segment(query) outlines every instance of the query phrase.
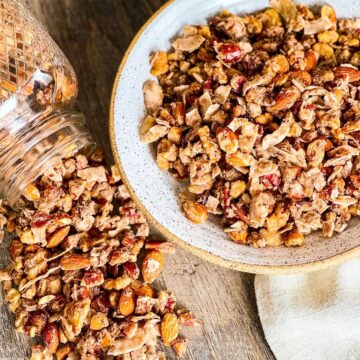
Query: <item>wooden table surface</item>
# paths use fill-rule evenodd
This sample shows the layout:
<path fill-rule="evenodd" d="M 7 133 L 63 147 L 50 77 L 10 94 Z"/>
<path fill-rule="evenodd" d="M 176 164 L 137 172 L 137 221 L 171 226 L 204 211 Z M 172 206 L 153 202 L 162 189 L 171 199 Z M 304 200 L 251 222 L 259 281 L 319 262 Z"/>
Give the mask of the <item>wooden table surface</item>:
<path fill-rule="evenodd" d="M 120 61 L 127 47 L 137 31 L 152 13 L 163 4 L 166 0 L 27 0 L 38 18 L 45 23 L 49 31 L 72 63 L 77 74 L 80 86 L 78 106 L 86 116 L 90 129 L 98 143 L 105 149 L 110 160 L 112 158 L 108 133 L 108 114 L 113 81 Z M 176 254 L 167 258 L 167 266 L 159 285 L 174 290 L 180 304 L 193 310 L 198 317 L 204 320 L 204 328 L 185 332 L 189 341 L 189 349 L 183 360 L 248 360 L 275 359 L 265 341 L 257 313 L 253 284 L 254 275 L 232 271 L 210 264 L 179 249 Z M 2 306 L 0 312 L 0 360 L 16 360 L 27 359 L 29 344 L 27 337 L 17 335 L 13 327 L 13 320 L 6 307 Z M 7 263 L 6 242 L 0 248 L 0 267 Z M 176 359 L 171 351 L 167 358 Z"/>

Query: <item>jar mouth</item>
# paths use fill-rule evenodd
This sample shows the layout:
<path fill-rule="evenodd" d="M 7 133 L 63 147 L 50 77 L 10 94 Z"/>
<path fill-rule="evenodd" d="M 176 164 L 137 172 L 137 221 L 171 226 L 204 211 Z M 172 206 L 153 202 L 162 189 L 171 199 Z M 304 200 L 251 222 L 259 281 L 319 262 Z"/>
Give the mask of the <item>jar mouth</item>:
<path fill-rule="evenodd" d="M 38 176 L 57 164 L 63 159 L 73 156 L 77 152 L 85 152 L 89 153 L 95 148 L 95 144 L 85 125 L 85 120 L 83 115 L 71 111 L 59 110 L 55 110 L 44 115 L 44 113 L 39 114 L 39 119 L 34 119 L 25 127 L 19 127 L 18 133 L 9 132 L 2 137 L 8 137 L 7 145 L 0 150 L 0 168 L 2 169 L 0 177 L 0 195 L 6 199 L 11 206 L 15 206 L 21 196 L 29 184 L 35 180 Z M 0 134 L 6 132 L 7 129 L 1 128 Z"/>

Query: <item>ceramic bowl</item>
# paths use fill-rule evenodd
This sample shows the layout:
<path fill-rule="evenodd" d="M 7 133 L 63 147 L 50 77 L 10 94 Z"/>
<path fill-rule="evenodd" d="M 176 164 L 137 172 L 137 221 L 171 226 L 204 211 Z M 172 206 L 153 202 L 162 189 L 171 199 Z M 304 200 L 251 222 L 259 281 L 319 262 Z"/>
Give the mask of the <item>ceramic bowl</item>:
<path fill-rule="evenodd" d="M 341 234 L 329 239 L 324 239 L 318 233 L 308 237 L 304 246 L 297 248 L 288 248 L 284 247 L 257 249 L 235 243 L 229 240 L 215 220 L 211 220 L 201 225 L 194 225 L 187 220 L 182 213 L 177 195 L 181 185 L 167 173 L 161 172 L 155 163 L 154 148 L 140 142 L 139 127 L 145 115 L 142 86 L 145 81 L 150 78 L 149 54 L 153 51 L 170 48 L 170 41 L 182 28 L 185 24 L 204 24 L 207 18 L 215 14 L 222 9 L 228 9 L 236 13 L 244 14 L 265 8 L 269 3 L 265 0 L 175 0 L 166 4 L 144 25 L 131 44 L 118 70 L 113 90 L 110 117 L 110 130 L 112 147 L 117 164 L 121 172 L 122 177 L 134 200 L 150 221 L 165 237 L 194 254 L 217 264 L 242 271 L 258 273 L 284 273 L 308 271 L 319 269 L 360 254 L 359 222 L 354 222 Z M 347 1 L 345 7 L 343 1 L 328 0 L 327 3 L 334 7 L 339 17 L 347 17 L 360 16 L 360 4 L 357 0 Z M 301 0 L 307 5 L 315 2 Z"/>

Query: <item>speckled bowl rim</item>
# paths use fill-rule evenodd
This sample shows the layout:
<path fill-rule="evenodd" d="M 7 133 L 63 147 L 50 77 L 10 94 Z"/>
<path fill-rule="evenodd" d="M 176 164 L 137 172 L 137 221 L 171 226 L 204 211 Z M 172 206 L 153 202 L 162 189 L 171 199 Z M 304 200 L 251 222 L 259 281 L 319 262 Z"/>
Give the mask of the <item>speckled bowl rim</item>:
<path fill-rule="evenodd" d="M 360 256 L 360 245 L 341 253 L 324 259 L 302 264 L 286 265 L 260 265 L 243 263 L 236 261 L 228 260 L 192 245 L 175 235 L 168 229 L 159 223 L 150 213 L 137 196 L 129 181 L 123 168 L 121 160 L 117 150 L 115 134 L 115 98 L 121 75 L 124 68 L 127 62 L 129 55 L 142 34 L 147 28 L 162 12 L 177 0 L 169 0 L 152 15 L 141 28 L 135 36 L 126 51 L 118 69 L 113 86 L 111 98 L 109 121 L 109 129 L 111 146 L 115 161 L 120 173 L 123 182 L 127 188 L 133 200 L 149 221 L 164 237 L 170 240 L 181 248 L 200 258 L 220 266 L 239 271 L 258 274 L 286 274 L 316 271 L 340 264 L 342 262 Z"/>

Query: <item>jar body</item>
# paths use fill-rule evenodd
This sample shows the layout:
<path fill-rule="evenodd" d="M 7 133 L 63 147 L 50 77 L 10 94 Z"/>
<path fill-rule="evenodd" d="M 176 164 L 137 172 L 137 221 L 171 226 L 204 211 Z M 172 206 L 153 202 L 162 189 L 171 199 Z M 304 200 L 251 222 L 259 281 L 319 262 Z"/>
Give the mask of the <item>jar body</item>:
<path fill-rule="evenodd" d="M 50 109 L 40 112 L 34 112 L 26 104 L 18 105 L 7 114 L 2 116 L 1 120 L 2 124 L 0 132 L 0 196 L 14 206 L 28 185 L 49 168 L 55 165 L 62 159 L 70 157 L 80 151 L 91 151 L 95 145 L 86 127 L 84 115 L 68 110 Z"/>
<path fill-rule="evenodd" d="M 62 159 L 73 155 L 80 150 L 93 148 L 94 144 L 86 128 L 84 117 L 70 109 L 76 98 L 77 92 L 77 80 L 72 67 L 64 55 L 46 31 L 25 6 L 21 0 L 2 0 L 0 6 L 0 195 L 12 205 L 16 203 L 28 184 Z"/>

